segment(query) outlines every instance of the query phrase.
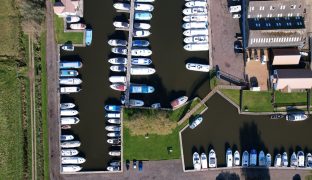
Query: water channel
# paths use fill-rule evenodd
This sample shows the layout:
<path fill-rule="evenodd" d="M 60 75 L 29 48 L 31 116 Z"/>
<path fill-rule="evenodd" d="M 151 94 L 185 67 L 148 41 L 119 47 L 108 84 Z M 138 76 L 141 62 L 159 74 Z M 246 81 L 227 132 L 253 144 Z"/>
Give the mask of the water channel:
<path fill-rule="evenodd" d="M 66 60 L 73 60 L 80 59 L 83 64 L 83 68 L 79 69 L 80 77 L 83 81 L 81 86 L 82 90 L 79 93 L 62 96 L 62 102 L 68 101 L 73 102 L 78 106 L 80 122 L 76 125 L 73 125 L 71 130 L 63 133 L 72 133 L 82 144 L 79 149 L 80 155 L 86 158 L 86 162 L 82 166 L 84 171 L 101 171 L 105 170 L 107 165 L 112 159 L 107 152 L 112 148 L 106 142 L 107 138 L 105 128 L 106 123 L 105 117 L 104 104 L 111 103 L 119 103 L 120 93 L 111 89 L 110 90 L 108 78 L 112 74 L 109 69 L 110 65 L 107 61 L 108 58 L 113 56 L 110 52 L 110 48 L 107 43 L 108 39 L 114 37 L 125 38 L 126 34 L 122 32 L 114 33 L 114 29 L 112 24 L 116 17 L 125 19 L 127 17 L 116 12 L 113 6 L 113 1 L 107 0 L 100 1 L 96 0 L 84 1 L 84 20 L 93 30 L 93 39 L 91 47 L 81 48 L 76 48 L 75 51 L 70 53 L 61 51 L 61 59 Z M 209 92 L 209 82 L 207 73 L 199 73 L 186 70 L 185 65 L 186 62 L 197 62 L 208 63 L 208 52 L 188 52 L 183 49 L 182 10 L 184 1 L 178 0 L 157 0 L 154 4 L 155 8 L 151 24 L 152 26 L 150 40 L 153 53 L 151 57 L 157 74 L 146 77 L 132 77 L 130 82 L 137 83 L 144 83 L 154 86 L 156 90 L 153 94 L 134 97 L 145 100 L 146 105 L 150 105 L 155 102 L 161 102 L 163 107 L 168 107 L 170 101 L 182 95 L 186 95 L 192 98 L 198 96 L 202 97 Z"/>

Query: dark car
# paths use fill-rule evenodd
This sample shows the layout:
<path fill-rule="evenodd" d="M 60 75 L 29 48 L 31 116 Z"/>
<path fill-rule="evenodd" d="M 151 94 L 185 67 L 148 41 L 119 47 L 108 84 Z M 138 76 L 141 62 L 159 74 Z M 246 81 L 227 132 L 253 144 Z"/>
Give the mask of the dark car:
<path fill-rule="evenodd" d="M 129 170 L 130 165 L 130 161 L 128 160 L 126 160 L 126 169 Z"/>
<path fill-rule="evenodd" d="M 138 165 L 139 171 L 142 171 L 143 169 L 143 162 L 141 161 L 139 161 Z"/>

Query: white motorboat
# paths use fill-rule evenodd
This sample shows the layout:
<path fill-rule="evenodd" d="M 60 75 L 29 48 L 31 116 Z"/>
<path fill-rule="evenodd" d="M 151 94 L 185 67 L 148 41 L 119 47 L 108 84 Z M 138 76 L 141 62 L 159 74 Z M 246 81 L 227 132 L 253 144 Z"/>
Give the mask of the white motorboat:
<path fill-rule="evenodd" d="M 200 44 L 196 43 L 192 43 L 190 44 L 186 44 L 184 47 L 185 50 L 190 51 L 207 51 L 209 50 L 209 46 L 208 43 L 202 43 Z"/>
<path fill-rule="evenodd" d="M 131 64 L 134 65 L 150 65 L 152 62 L 152 60 L 148 58 L 132 58 L 131 60 Z"/>
<path fill-rule="evenodd" d="M 188 29 L 183 32 L 183 35 L 186 36 L 191 36 L 204 35 L 208 35 L 208 29 L 206 28 L 203 28 L 199 29 Z"/>
<path fill-rule="evenodd" d="M 126 76 L 111 76 L 110 78 L 109 76 L 109 81 L 113 83 L 126 83 L 127 79 L 126 80 Z"/>
<path fill-rule="evenodd" d="M 284 167 L 288 167 L 288 163 L 289 165 L 288 161 L 288 157 L 287 152 L 284 152 L 282 155 L 282 166 Z"/>
<path fill-rule="evenodd" d="M 139 2 L 148 3 L 154 2 L 156 0 L 135 0 L 135 2 Z"/>
<path fill-rule="evenodd" d="M 312 168 L 312 157 L 311 153 L 308 153 L 306 157 L 306 167 L 308 168 Z"/>
<path fill-rule="evenodd" d="M 186 65 L 186 69 L 193 71 L 208 72 L 209 72 L 210 68 L 210 66 L 208 65 L 193 63 L 187 63 Z"/>
<path fill-rule="evenodd" d="M 133 75 L 150 75 L 155 73 L 157 71 L 153 68 L 152 68 L 141 66 L 133 66 L 132 68 L 131 66 L 130 74 Z"/>
<path fill-rule="evenodd" d="M 74 136 L 72 135 L 61 135 L 60 140 L 63 141 L 67 141 L 75 139 L 74 138 Z"/>
<path fill-rule="evenodd" d="M 240 166 L 240 155 L 239 151 L 236 150 L 234 153 L 234 166 Z"/>
<path fill-rule="evenodd" d="M 186 23 L 185 23 L 181 26 L 185 29 L 189 29 L 204 28 L 208 28 L 208 22 L 188 22 Z"/>
<path fill-rule="evenodd" d="M 248 167 L 249 165 L 249 155 L 248 151 L 244 151 L 242 157 L 242 166 L 244 167 Z"/>
<path fill-rule="evenodd" d="M 105 117 L 110 118 L 120 118 L 121 116 L 121 114 L 119 113 L 107 113 Z"/>
<path fill-rule="evenodd" d="M 110 58 L 108 61 L 109 63 L 117 65 L 126 65 L 127 63 L 127 58 L 119 57 L 115 58 Z"/>
<path fill-rule="evenodd" d="M 76 70 L 60 70 L 60 77 L 74 77 L 79 75 L 78 71 Z"/>
<path fill-rule="evenodd" d="M 61 120 L 61 125 L 70 125 L 79 123 L 80 119 L 77 117 L 62 117 Z"/>
<path fill-rule="evenodd" d="M 110 132 L 106 134 L 108 135 L 106 136 L 113 138 L 119 138 L 121 136 L 120 132 Z"/>
<path fill-rule="evenodd" d="M 61 156 L 74 156 L 78 155 L 79 151 L 75 149 L 62 149 L 61 152 Z"/>
<path fill-rule="evenodd" d="M 290 159 L 290 167 L 297 167 L 298 165 L 298 161 L 297 156 L 295 152 L 293 152 Z"/>
<path fill-rule="evenodd" d="M 281 167 L 282 163 L 281 165 L 282 159 L 281 158 L 281 154 L 278 154 L 275 156 L 274 167 Z"/>
<path fill-rule="evenodd" d="M 129 100 L 129 105 L 135 107 L 139 107 L 144 106 L 144 101 L 140 100 L 132 99 Z"/>
<path fill-rule="evenodd" d="M 76 110 L 68 109 L 64 109 L 66 110 L 60 110 L 60 115 L 63 116 L 74 116 L 80 113 Z"/>
<path fill-rule="evenodd" d="M 118 160 L 116 161 L 112 161 L 108 164 L 111 166 L 120 166 L 121 164 L 122 163 Z"/>
<path fill-rule="evenodd" d="M 118 91 L 122 91 L 122 92 L 126 91 L 127 87 L 125 84 L 121 83 L 113 83 L 115 84 L 111 84 L 110 87 L 111 88 Z"/>
<path fill-rule="evenodd" d="M 154 10 L 154 6 L 150 4 L 140 3 L 135 3 L 134 8 L 136 11 L 145 11 L 152 12 Z"/>
<path fill-rule="evenodd" d="M 70 44 L 64 44 L 61 48 L 65 51 L 74 51 L 74 45 Z"/>
<path fill-rule="evenodd" d="M 194 36 L 186 37 L 184 38 L 184 42 L 189 44 L 190 43 L 199 44 L 203 43 L 207 43 L 208 45 L 208 36 L 202 35 L 197 35 L 199 36 Z"/>
<path fill-rule="evenodd" d="M 67 16 L 66 19 L 66 23 L 75 23 L 80 21 L 80 17 L 78 16 Z"/>
<path fill-rule="evenodd" d="M 188 98 L 187 96 L 182 96 L 172 101 L 171 104 L 172 108 L 176 108 L 181 106 L 187 102 Z"/>
<path fill-rule="evenodd" d="M 203 1 L 200 1 L 196 0 L 194 1 L 190 1 L 186 3 L 185 4 L 186 7 L 206 7 L 207 6 L 207 2 Z"/>
<path fill-rule="evenodd" d="M 111 125 L 107 126 L 104 128 L 108 131 L 120 131 L 121 129 L 121 127 L 119 126 L 109 126 Z"/>
<path fill-rule="evenodd" d="M 117 3 L 113 4 L 113 6 L 116 10 L 129 11 L 130 11 L 130 4 L 128 3 Z"/>
<path fill-rule="evenodd" d="M 157 109 L 161 108 L 161 104 L 159 103 L 155 103 L 151 105 L 152 108 Z"/>
<path fill-rule="evenodd" d="M 259 154 L 259 163 L 258 161 L 259 166 L 266 166 L 266 157 L 264 151 L 261 150 Z"/>
<path fill-rule="evenodd" d="M 61 103 L 60 105 L 60 109 L 70 109 L 75 107 L 75 104 L 73 103 Z"/>
<path fill-rule="evenodd" d="M 134 28 L 136 29 L 149 30 L 151 27 L 151 25 L 147 23 L 134 23 Z"/>
<path fill-rule="evenodd" d="M 203 117 L 202 116 L 198 116 L 193 120 L 191 121 L 189 127 L 192 129 L 196 128 L 203 120 Z"/>
<path fill-rule="evenodd" d="M 216 168 L 217 166 L 217 160 L 215 151 L 212 149 L 211 149 L 209 153 L 208 162 L 209 168 Z"/>
<path fill-rule="evenodd" d="M 302 121 L 307 119 L 308 117 L 306 114 L 302 113 L 294 113 L 292 114 L 287 114 L 286 116 L 286 120 L 289 121 L 294 121 L 292 122 L 298 121 Z"/>
<path fill-rule="evenodd" d="M 119 119 L 108 119 L 107 121 L 112 124 L 120 124 L 121 122 L 121 120 Z"/>
<path fill-rule="evenodd" d="M 109 151 L 109 155 L 112 156 L 120 156 L 121 155 L 121 151 Z"/>
<path fill-rule="evenodd" d="M 62 164 L 81 164 L 85 162 L 86 160 L 85 158 L 81 157 L 62 157 L 61 160 Z"/>
<path fill-rule="evenodd" d="M 59 64 L 59 68 L 62 69 L 77 69 L 82 67 L 82 63 L 79 61 L 67 61 L 61 60 L 61 62 Z"/>
<path fill-rule="evenodd" d="M 232 151 L 229 147 L 226 152 L 226 163 L 227 167 L 232 167 L 233 165 L 233 156 Z"/>
<path fill-rule="evenodd" d="M 185 16 L 183 17 L 183 21 L 188 22 L 207 22 L 208 20 L 208 16 L 206 15 L 191 15 L 189 16 Z"/>
<path fill-rule="evenodd" d="M 107 169 L 107 171 L 116 172 L 116 171 L 120 171 L 120 167 L 118 166 L 108 166 Z"/>
<path fill-rule="evenodd" d="M 121 141 L 120 138 L 110 138 L 112 139 L 107 139 L 107 143 L 111 144 L 116 145 L 120 144 Z"/>
<path fill-rule="evenodd" d="M 77 172 L 81 170 L 83 168 L 81 166 L 75 165 L 62 165 L 62 172 L 66 173 L 73 172 Z"/>
<path fill-rule="evenodd" d="M 82 146 L 81 145 L 80 141 L 63 141 L 65 142 L 61 142 L 60 146 L 62 147 L 60 148 L 74 148 Z"/>
<path fill-rule="evenodd" d="M 127 41 L 126 40 L 116 39 L 110 39 L 108 42 L 109 45 L 112 46 L 127 46 Z"/>
<path fill-rule="evenodd" d="M 135 48 L 137 49 L 132 49 L 131 52 L 132 56 L 142 56 L 144 57 L 152 55 L 152 51 L 150 49 L 144 48 Z"/>
<path fill-rule="evenodd" d="M 270 154 L 268 152 L 266 155 L 266 165 L 267 167 L 271 167 L 272 162 L 272 158 Z"/>
<path fill-rule="evenodd" d="M 124 28 L 125 29 L 129 28 L 129 23 L 125 22 L 115 21 L 114 20 L 113 25 L 115 28 Z"/>
<path fill-rule="evenodd" d="M 251 166 L 256 166 L 257 164 L 257 151 L 254 149 L 252 149 L 250 153 L 250 157 L 249 164 Z"/>
<path fill-rule="evenodd" d="M 229 8 L 229 12 L 232 13 L 240 12 L 241 10 L 241 5 L 238 5 L 234 6 L 230 6 Z"/>
<path fill-rule="evenodd" d="M 201 160 L 200 158 L 201 164 L 201 168 L 203 169 L 207 169 L 208 166 L 207 157 L 205 153 L 202 153 L 201 156 Z"/>
<path fill-rule="evenodd" d="M 298 162 L 298 167 L 305 167 L 305 159 L 304 152 L 303 151 L 299 151 L 297 154 Z"/>
<path fill-rule="evenodd" d="M 199 171 L 201 168 L 201 163 L 199 154 L 196 152 L 194 152 L 193 155 L 193 162 L 194 170 Z"/>
<path fill-rule="evenodd" d="M 122 65 L 114 65 L 110 67 L 110 70 L 116 72 L 125 72 L 126 70 L 126 66 Z"/>
<path fill-rule="evenodd" d="M 69 86 L 71 87 L 60 87 L 60 90 L 61 94 L 64 94 L 77 93 L 82 90 L 81 89 L 80 87 L 73 86 Z"/>
<path fill-rule="evenodd" d="M 82 80 L 79 78 L 60 78 L 59 81 L 60 84 L 63 85 L 78 85 L 82 83 Z"/>
<path fill-rule="evenodd" d="M 146 30 L 134 30 L 133 33 L 133 37 L 137 37 L 138 38 L 143 37 L 147 37 L 151 35 L 150 31 Z"/>
<path fill-rule="evenodd" d="M 116 54 L 127 55 L 127 47 L 121 47 L 123 46 L 119 47 L 114 47 L 111 49 L 111 53 L 112 52 Z"/>
<path fill-rule="evenodd" d="M 74 30 L 82 30 L 86 29 L 86 25 L 82 23 L 72 23 L 74 24 L 70 24 L 70 28 Z"/>
<path fill-rule="evenodd" d="M 203 15 L 207 14 L 207 8 L 205 7 L 194 7 L 190 8 L 186 8 L 182 11 L 184 15 L 201 15 L 205 14 Z"/>

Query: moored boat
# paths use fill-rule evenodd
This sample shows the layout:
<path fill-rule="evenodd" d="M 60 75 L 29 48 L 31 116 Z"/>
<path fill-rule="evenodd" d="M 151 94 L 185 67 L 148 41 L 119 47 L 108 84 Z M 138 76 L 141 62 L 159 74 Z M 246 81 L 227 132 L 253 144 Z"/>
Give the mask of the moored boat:
<path fill-rule="evenodd" d="M 137 49 L 132 49 L 131 52 L 132 56 L 144 56 L 144 57 L 152 55 L 152 51 L 150 49 L 144 48 L 135 48 Z"/>
<path fill-rule="evenodd" d="M 62 149 L 61 152 L 61 156 L 74 156 L 78 155 L 79 151 L 75 149 Z"/>
<path fill-rule="evenodd" d="M 150 106 L 155 109 L 161 108 L 161 104 L 159 103 L 155 103 Z"/>
<path fill-rule="evenodd" d="M 298 162 L 298 167 L 305 167 L 305 159 L 304 152 L 303 151 L 299 151 L 297 154 Z"/>
<path fill-rule="evenodd" d="M 82 80 L 79 78 L 60 78 L 59 81 L 60 84 L 63 85 L 78 85 L 82 83 Z"/>
<path fill-rule="evenodd" d="M 138 66 L 133 66 L 132 68 L 131 66 L 130 74 L 133 75 L 150 75 L 155 73 L 157 71 L 153 68 Z"/>
<path fill-rule="evenodd" d="M 208 156 L 208 164 L 209 168 L 216 168 L 217 166 L 217 160 L 215 151 L 212 149 L 211 149 Z"/>
<path fill-rule="evenodd" d="M 60 110 L 60 115 L 63 116 L 74 116 L 79 114 L 80 113 L 76 110 L 68 109 L 63 109 L 65 110 Z"/>
<path fill-rule="evenodd" d="M 62 117 L 61 120 L 61 125 L 70 125 L 79 123 L 80 119 L 77 117 Z"/>
<path fill-rule="evenodd" d="M 111 166 L 112 166 L 116 167 L 117 165 L 117 167 L 121 165 L 121 162 L 119 161 L 112 161 L 108 164 Z"/>
<path fill-rule="evenodd" d="M 284 167 L 288 167 L 288 157 L 287 152 L 284 152 L 282 155 L 282 166 Z"/>
<path fill-rule="evenodd" d="M 134 8 L 136 11 L 145 11 L 152 12 L 154 10 L 154 6 L 150 4 L 140 3 L 135 3 Z"/>
<path fill-rule="evenodd" d="M 60 70 L 60 77 L 74 77 L 79 75 L 78 71 L 74 70 Z"/>
<path fill-rule="evenodd" d="M 183 17 L 183 21 L 188 22 L 207 22 L 208 20 L 208 16 L 206 15 L 191 15 L 189 16 L 185 16 Z"/>
<path fill-rule="evenodd" d="M 202 28 L 200 29 L 188 29 L 183 32 L 183 35 L 187 36 L 191 36 L 206 35 L 207 37 L 208 33 L 208 29 L 206 28 Z"/>
<path fill-rule="evenodd" d="M 75 165 L 62 165 L 62 172 L 66 173 L 73 172 L 77 172 L 81 170 L 83 168 L 81 166 Z"/>
<path fill-rule="evenodd" d="M 198 116 L 196 117 L 191 121 L 190 122 L 190 126 L 189 124 L 190 129 L 194 129 L 195 128 L 203 121 L 203 117 L 202 116 Z"/>
<path fill-rule="evenodd" d="M 109 81 L 113 83 L 126 83 L 126 76 L 111 76 L 110 78 L 109 76 Z"/>
<path fill-rule="evenodd" d="M 208 72 L 209 72 L 210 68 L 210 66 L 208 65 L 203 64 L 191 63 L 187 63 L 186 65 L 186 69 L 193 71 Z"/>
<path fill-rule="evenodd" d="M 81 144 L 80 141 L 63 141 L 65 142 L 61 142 L 60 146 L 63 148 L 71 148 L 80 147 Z"/>
<path fill-rule="evenodd" d="M 127 46 L 127 41 L 126 40 L 116 39 L 110 39 L 108 42 L 109 45 L 112 46 Z"/>
<path fill-rule="evenodd" d="M 71 125 L 61 125 L 61 129 L 71 129 Z"/>
<path fill-rule="evenodd" d="M 312 157 L 311 153 L 308 153 L 306 157 L 306 167 L 311 168 L 312 168 Z"/>
<path fill-rule="evenodd" d="M 121 155 L 121 151 L 109 151 L 109 155 L 112 156 L 120 156 Z"/>
<path fill-rule="evenodd" d="M 132 58 L 131 60 L 131 64 L 134 65 L 150 65 L 152 62 L 152 60 L 148 58 Z"/>
<path fill-rule="evenodd" d="M 267 167 L 271 167 L 272 162 L 272 158 L 270 154 L 268 152 L 266 155 L 266 165 Z"/>
<path fill-rule="evenodd" d="M 207 169 L 208 166 L 207 157 L 205 153 L 202 153 L 201 156 L 201 160 L 200 158 L 201 164 L 201 168 L 203 169 Z"/>
<path fill-rule="evenodd" d="M 119 126 L 114 126 L 108 125 L 110 126 L 106 126 L 105 129 L 108 131 L 120 131 L 121 129 L 121 127 Z"/>
<path fill-rule="evenodd" d="M 86 29 L 85 34 L 85 40 L 86 46 L 90 46 L 92 42 L 92 29 Z"/>
<path fill-rule="evenodd" d="M 104 117 L 111 118 L 120 118 L 121 114 L 120 116 L 120 113 L 106 113 L 106 116 Z"/>
<path fill-rule="evenodd" d="M 201 165 L 200 158 L 199 154 L 196 152 L 193 153 L 193 159 L 192 157 L 193 161 L 194 170 L 198 170 L 197 171 L 201 169 Z"/>
<path fill-rule="evenodd" d="M 233 165 L 233 156 L 232 151 L 229 147 L 226 152 L 226 163 L 227 167 L 232 167 Z"/>
<path fill-rule="evenodd" d="M 185 37 L 184 39 L 184 42 L 189 44 L 191 43 L 198 44 L 207 43 L 208 45 L 208 36 L 204 35 L 198 35 L 196 36 Z"/>
<path fill-rule="evenodd" d="M 66 23 L 75 23 L 80 21 L 80 17 L 78 16 L 66 16 L 65 20 L 66 18 Z"/>
<path fill-rule="evenodd" d="M 86 29 L 86 25 L 82 23 L 72 23 L 74 24 L 70 24 L 70 28 L 74 30 L 82 30 Z"/>
<path fill-rule="evenodd" d="M 114 65 L 110 67 L 110 70 L 116 72 L 125 72 L 126 71 L 126 67 L 123 65 Z"/>
<path fill-rule="evenodd" d="M 133 40 L 132 45 L 134 47 L 146 47 L 150 45 L 150 42 L 146 40 Z"/>
<path fill-rule="evenodd" d="M 126 91 L 127 87 L 127 86 L 121 83 L 113 83 L 115 84 L 111 84 L 110 87 L 115 90 L 120 91 Z"/>
<path fill-rule="evenodd" d="M 74 138 L 74 136 L 72 135 L 61 135 L 60 140 L 63 141 L 67 141 L 75 139 Z"/>
<path fill-rule="evenodd" d="M 136 29 L 140 29 L 147 30 L 151 28 L 151 25 L 147 23 L 134 23 L 134 28 Z"/>
<path fill-rule="evenodd" d="M 281 165 L 282 158 L 281 160 L 281 154 L 278 154 L 275 156 L 274 167 L 281 167 L 282 163 Z"/>
<path fill-rule="evenodd" d="M 120 138 L 110 138 L 112 139 L 107 139 L 107 143 L 111 144 L 116 145 L 120 144 L 121 141 Z"/>
<path fill-rule="evenodd" d="M 190 1 L 185 3 L 185 6 L 188 7 L 206 7 L 207 6 L 207 2 L 203 1 L 200 1 L 196 0 L 194 1 Z"/>
<path fill-rule="evenodd" d="M 172 101 L 171 104 L 172 108 L 176 108 L 186 103 L 188 99 L 188 97 L 187 96 L 184 96 L 180 97 Z"/>
<path fill-rule="evenodd" d="M 81 157 L 77 157 L 73 156 L 75 157 L 61 157 L 61 163 L 64 164 L 81 164 L 85 162 L 86 160 L 85 158 Z"/>
<path fill-rule="evenodd" d="M 189 43 L 191 44 L 186 44 L 184 47 L 185 50 L 190 51 L 208 51 L 209 49 L 209 44 L 207 43 Z"/>
<path fill-rule="evenodd" d="M 127 48 L 125 47 L 120 46 L 118 47 L 114 47 L 111 49 L 111 53 L 112 52 L 116 54 L 127 55 Z"/>
<path fill-rule="evenodd" d="M 287 114 L 286 116 L 286 120 L 289 121 L 293 121 L 293 122 L 306 120 L 308 117 L 306 114 L 302 113 L 294 113 L 292 114 Z"/>
<path fill-rule="evenodd" d="M 248 151 L 244 151 L 242 157 L 242 166 L 244 167 L 248 167 L 249 165 L 249 155 Z"/>
<path fill-rule="evenodd" d="M 128 3 L 117 3 L 113 4 L 113 6 L 116 10 L 129 11 L 130 11 L 130 4 Z"/>
<path fill-rule="evenodd" d="M 120 171 L 120 167 L 116 166 L 108 166 L 107 169 L 107 171 L 115 172 L 116 171 Z"/>
<path fill-rule="evenodd" d="M 251 166 L 256 166 L 257 164 L 257 151 L 254 149 L 252 149 L 250 153 L 250 157 L 249 164 Z"/>
<path fill-rule="evenodd" d="M 79 61 L 61 61 L 59 66 L 61 70 L 62 69 L 69 69 L 74 68 L 72 69 L 80 68 L 82 67 L 82 63 Z"/>
<path fill-rule="evenodd" d="M 293 152 L 290 159 L 290 167 L 297 167 L 298 165 L 298 161 L 297 156 L 295 152 Z"/>
<path fill-rule="evenodd" d="M 264 151 L 261 150 L 259 154 L 259 159 L 258 157 L 259 161 L 258 163 L 259 165 L 260 166 L 266 166 L 266 159 Z"/>
<path fill-rule="evenodd" d="M 189 8 L 182 9 L 184 10 L 182 11 L 184 15 L 198 15 L 207 14 L 207 8 L 205 7 L 193 7 Z"/>
<path fill-rule="evenodd" d="M 147 3 L 145 2 L 150 3 L 156 1 L 154 0 L 135 0 L 135 2 L 142 2 Z"/>
<path fill-rule="evenodd" d="M 125 28 L 125 29 L 129 28 L 129 23 L 125 22 L 118 21 L 114 21 L 113 24 L 114 27 L 117 28 Z"/>
<path fill-rule="evenodd" d="M 130 87 L 129 92 L 132 93 L 153 93 L 155 90 L 156 89 L 152 86 L 142 85 L 131 84 Z"/>
<path fill-rule="evenodd" d="M 81 89 L 80 87 L 73 86 L 69 86 L 71 87 L 60 87 L 60 90 L 61 94 L 64 94 L 77 93 L 82 90 Z"/>
<path fill-rule="evenodd" d="M 143 37 L 147 37 L 151 35 L 150 31 L 146 30 L 134 30 L 133 35 L 133 37 L 137 37 L 138 38 Z"/>
<path fill-rule="evenodd" d="M 108 119 L 107 121 L 112 124 L 121 124 L 121 120 L 119 119 Z"/>
<path fill-rule="evenodd" d="M 239 151 L 236 150 L 234 153 L 234 166 L 240 166 L 240 155 Z"/>
<path fill-rule="evenodd" d="M 61 103 L 60 105 L 60 109 L 70 109 L 75 107 L 75 104 L 73 103 Z"/>
<path fill-rule="evenodd" d="M 132 99 L 129 100 L 129 105 L 135 107 L 139 107 L 144 106 L 144 101 L 140 100 Z"/>
<path fill-rule="evenodd" d="M 111 132 L 107 133 L 107 135 L 108 137 L 117 138 L 121 136 L 120 132 Z"/>
<path fill-rule="evenodd" d="M 149 12 L 142 11 L 138 11 L 134 13 L 134 19 L 137 20 L 151 20 L 152 18 L 152 14 Z"/>
<path fill-rule="evenodd" d="M 284 117 L 284 115 L 280 114 L 273 114 L 269 117 L 272 119 L 280 119 Z"/>
<path fill-rule="evenodd" d="M 65 51 L 74 51 L 74 45 L 70 44 L 64 44 L 61 48 Z"/>
<path fill-rule="evenodd" d="M 127 58 L 119 57 L 115 58 L 110 58 L 108 61 L 109 63 L 117 65 L 126 65 L 127 63 Z"/>
<path fill-rule="evenodd" d="M 107 105 L 104 107 L 106 111 L 120 112 L 121 110 L 121 106 L 117 105 Z"/>
<path fill-rule="evenodd" d="M 208 22 L 198 22 L 194 21 L 196 22 L 187 22 L 182 25 L 183 28 L 186 29 L 202 28 L 208 28 Z"/>

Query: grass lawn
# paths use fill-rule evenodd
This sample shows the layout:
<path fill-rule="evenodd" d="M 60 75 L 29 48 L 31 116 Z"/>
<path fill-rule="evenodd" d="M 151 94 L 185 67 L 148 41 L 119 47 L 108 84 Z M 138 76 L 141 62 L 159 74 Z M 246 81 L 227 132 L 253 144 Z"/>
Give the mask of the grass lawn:
<path fill-rule="evenodd" d="M 67 42 L 70 41 L 74 44 L 82 44 L 83 42 L 83 33 L 81 32 L 64 32 L 64 25 L 63 18 L 60 18 L 56 15 L 54 15 L 54 22 L 55 30 L 57 41 L 57 43 L 62 44 Z"/>
<path fill-rule="evenodd" d="M 263 91 L 259 92 L 255 92 L 246 90 L 244 91 L 243 92 L 243 101 L 242 103 L 243 111 L 246 106 L 248 108 L 249 112 L 271 112 L 273 111 L 273 107 L 271 103 L 271 92 Z"/>
<path fill-rule="evenodd" d="M 220 89 L 220 93 L 221 92 L 236 104 L 239 105 L 240 101 L 240 90 L 230 89 Z"/>
<path fill-rule="evenodd" d="M 277 91 L 275 94 L 275 99 L 276 97 L 275 102 L 278 103 L 284 103 L 286 104 L 290 103 L 288 104 L 305 103 L 306 105 L 307 101 L 307 92 L 298 92 L 288 93 L 284 93 Z"/>
<path fill-rule="evenodd" d="M 1 157 L 0 162 L 0 175 L 1 179 L 23 179 L 24 165 L 24 159 L 25 159 L 23 151 L 23 129 L 22 125 L 21 88 L 19 80 L 17 78 L 17 71 L 16 66 L 12 63 L 5 63 L 1 62 L 0 65 L 0 117 L 1 121 L 0 126 L 0 153 Z"/>

